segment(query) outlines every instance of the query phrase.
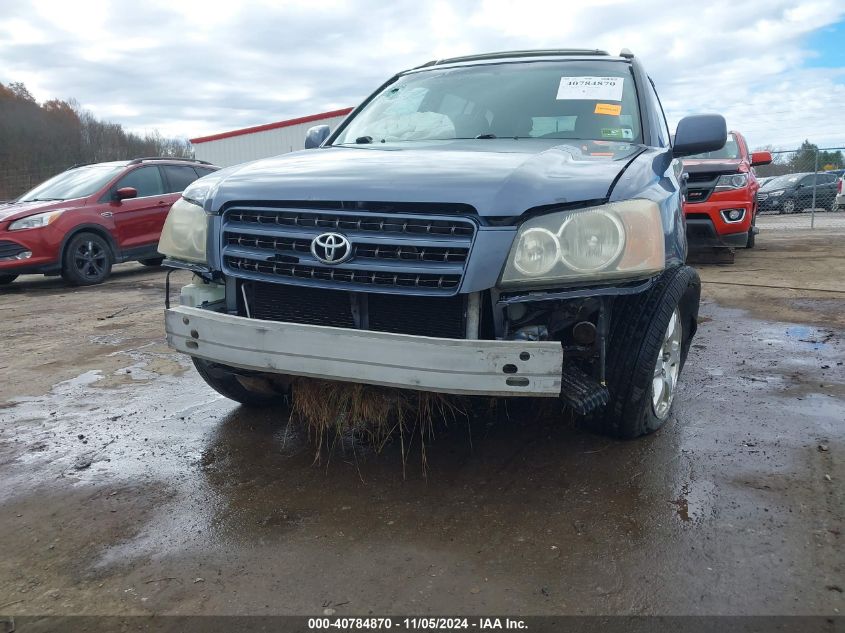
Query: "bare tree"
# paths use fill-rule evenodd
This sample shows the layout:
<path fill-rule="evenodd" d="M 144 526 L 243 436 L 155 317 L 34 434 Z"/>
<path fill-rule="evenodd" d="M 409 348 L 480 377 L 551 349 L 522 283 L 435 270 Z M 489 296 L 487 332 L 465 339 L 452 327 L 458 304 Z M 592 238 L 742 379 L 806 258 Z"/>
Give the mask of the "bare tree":
<path fill-rule="evenodd" d="M 189 141 L 164 137 L 157 131 L 142 136 L 126 131 L 118 124 L 99 120 L 89 111 L 85 110 L 73 99 L 65 100 L 53 99 L 39 104 L 23 83 L 13 82 L 5 86 L 0 82 L 0 200 L 14 198 L 46 179 L 76 164 L 129 159 L 142 156 L 160 156 L 191 157 L 193 153 Z"/>

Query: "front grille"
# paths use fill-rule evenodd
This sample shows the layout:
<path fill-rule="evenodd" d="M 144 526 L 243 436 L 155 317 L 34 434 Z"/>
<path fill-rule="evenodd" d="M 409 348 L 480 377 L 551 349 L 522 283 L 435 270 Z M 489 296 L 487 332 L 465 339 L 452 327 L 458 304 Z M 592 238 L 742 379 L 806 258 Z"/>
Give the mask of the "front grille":
<path fill-rule="evenodd" d="M 461 280 L 461 275 L 444 275 L 394 272 L 375 270 L 351 270 L 338 266 L 312 266 L 271 261 L 265 262 L 245 257 L 234 257 L 226 256 L 224 260 L 225 266 L 231 271 L 260 274 L 265 278 L 269 277 L 289 281 L 294 280 L 306 282 L 323 282 L 337 286 L 366 286 L 396 288 L 409 288 L 417 290 L 449 291 L 457 288 Z"/>
<path fill-rule="evenodd" d="M 13 257 L 27 250 L 25 248 L 16 242 L 5 240 L 0 240 L 0 259 Z"/>
<path fill-rule="evenodd" d="M 689 188 L 687 191 L 686 200 L 690 203 L 698 203 L 706 201 L 709 197 L 713 190 L 707 189 L 697 189 Z"/>
<path fill-rule="evenodd" d="M 707 173 L 689 174 L 686 195 L 686 200 L 690 203 L 698 203 L 706 201 L 710 196 L 715 188 L 719 175 L 715 175 Z"/>
<path fill-rule="evenodd" d="M 332 212 L 307 209 L 276 210 L 270 209 L 257 209 L 253 210 L 233 209 L 226 214 L 230 220 L 244 224 L 285 226 L 316 229 L 320 232 L 327 230 L 405 234 L 453 236 L 458 235 L 471 236 L 475 233 L 471 224 L 451 219 L 435 219 L 418 216 L 362 214 L 349 212 Z"/>
<path fill-rule="evenodd" d="M 444 262 L 466 262 L 468 251 L 462 248 L 420 247 L 408 245 L 352 244 L 353 257 L 375 259 L 395 259 L 409 261 Z M 232 233 L 228 233 L 226 237 L 226 244 L 239 247 L 248 247 L 268 251 L 271 255 L 279 252 L 290 251 L 302 254 L 310 254 L 310 240 L 270 237 Z"/>
<path fill-rule="evenodd" d="M 368 299 L 369 329 L 379 331 L 408 334 L 420 336 L 432 336 L 446 338 L 465 338 L 465 313 L 463 296 L 443 298 L 385 295 L 370 294 Z"/>
<path fill-rule="evenodd" d="M 312 288 L 264 283 L 255 283 L 247 285 L 251 295 L 249 305 L 251 317 L 259 319 L 290 322 L 295 323 L 348 328 L 354 328 L 355 324 L 350 306 L 350 293 Z"/>
<path fill-rule="evenodd" d="M 429 295 L 452 295 L 458 293 L 476 230 L 476 224 L 469 218 L 405 213 L 376 213 L 356 211 L 260 207 L 235 207 L 227 210 L 223 218 L 222 252 L 225 272 L 236 277 L 327 288 L 383 292 L 401 291 L 406 294 Z M 351 256 L 340 264 L 326 265 L 311 253 L 311 241 L 323 232 L 341 232 L 351 243 Z"/>
<path fill-rule="evenodd" d="M 249 299 L 250 316 L 257 319 L 378 331 L 445 338 L 465 338 L 465 312 L 464 297 L 460 295 L 448 297 L 423 297 L 395 294 L 391 295 L 351 292 L 259 282 L 246 282 L 246 292 Z"/>
<path fill-rule="evenodd" d="M 687 173 L 687 180 L 686 201 L 689 203 L 699 203 L 707 201 L 714 191 L 719 178 L 722 175 L 730 173 L 737 173 L 734 171 L 695 171 Z"/>

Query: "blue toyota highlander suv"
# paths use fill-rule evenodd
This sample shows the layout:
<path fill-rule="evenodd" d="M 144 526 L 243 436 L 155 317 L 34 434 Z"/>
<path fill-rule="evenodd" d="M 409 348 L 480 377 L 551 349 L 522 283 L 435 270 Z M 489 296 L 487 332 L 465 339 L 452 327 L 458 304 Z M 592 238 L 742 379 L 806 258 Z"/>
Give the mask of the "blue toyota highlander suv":
<path fill-rule="evenodd" d="M 167 304 L 167 339 L 172 348 L 191 355 L 199 373 L 217 392 L 247 405 L 273 405 L 285 391 L 292 375 L 458 394 L 560 398 L 600 431 L 620 437 L 634 437 L 658 429 L 669 416 L 678 378 L 696 327 L 700 288 L 697 273 L 687 266 L 680 157 L 721 148 L 726 140 L 725 120 L 719 115 L 689 116 L 679 122 L 673 143 L 654 85 L 636 58 L 625 49 L 618 57 L 596 50 L 539 50 L 488 54 L 434 61 L 393 76 L 352 112 L 336 131 L 320 125 L 309 130 L 305 150 L 225 169 L 191 184 L 170 212 L 159 247 L 169 266 L 194 271 L 193 282 L 182 289 L 179 306 Z"/>

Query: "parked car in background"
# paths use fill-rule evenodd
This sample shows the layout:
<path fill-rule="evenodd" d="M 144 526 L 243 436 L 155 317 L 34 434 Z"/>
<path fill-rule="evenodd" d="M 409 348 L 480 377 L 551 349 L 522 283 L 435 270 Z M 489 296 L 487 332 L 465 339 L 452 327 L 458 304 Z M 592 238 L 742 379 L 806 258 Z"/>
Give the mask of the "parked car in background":
<path fill-rule="evenodd" d="M 845 208 L 845 175 L 840 175 L 836 184 L 836 194 L 831 209 L 833 211 L 838 211 Z"/>
<path fill-rule="evenodd" d="M 187 186 L 218 168 L 203 161 L 169 158 L 139 158 L 134 160 L 99 163 L 74 167 L 46 181 L 13 201 L 0 205 L 0 285 L 9 284 L 22 274 L 41 273 L 49 275 L 60 274 L 71 284 L 90 285 L 104 281 L 109 275 L 113 264 L 137 259 L 144 265 L 159 265 L 162 259 L 156 250 L 160 234 L 170 208 Z"/>
<path fill-rule="evenodd" d="M 731 131 L 724 147 L 716 151 L 693 155 L 683 160 L 684 171 L 688 176 L 684 208 L 687 226 L 687 237 L 691 249 L 719 247 L 754 247 L 756 230 L 755 224 L 757 208 L 756 195 L 759 187 L 753 167 L 772 163 L 771 152 L 765 151 L 751 153 L 744 138 L 739 132 Z"/>
<path fill-rule="evenodd" d="M 824 172 L 815 173 L 809 172 L 782 175 L 769 181 L 759 190 L 757 197 L 759 211 L 772 211 L 782 214 L 800 212 L 812 206 L 814 197 L 814 182 L 815 184 L 815 207 L 827 209 L 832 207 L 836 194 L 837 178 L 835 174 Z"/>

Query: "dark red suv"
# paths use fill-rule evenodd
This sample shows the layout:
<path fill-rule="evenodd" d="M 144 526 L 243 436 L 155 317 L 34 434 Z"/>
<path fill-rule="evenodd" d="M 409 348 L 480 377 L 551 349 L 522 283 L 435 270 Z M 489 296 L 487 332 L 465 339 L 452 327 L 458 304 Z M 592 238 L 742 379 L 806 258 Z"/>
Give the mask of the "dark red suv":
<path fill-rule="evenodd" d="M 49 275 L 61 274 L 70 284 L 91 285 L 104 281 L 109 275 L 113 264 L 137 259 L 144 265 L 159 265 L 162 259 L 156 250 L 160 233 L 170 208 L 188 185 L 219 168 L 202 161 L 168 158 L 139 158 L 134 160 L 100 163 L 74 167 L 48 180 L 12 202 L 0 205 L 0 285 L 8 284 L 21 274 L 43 273 Z"/>

